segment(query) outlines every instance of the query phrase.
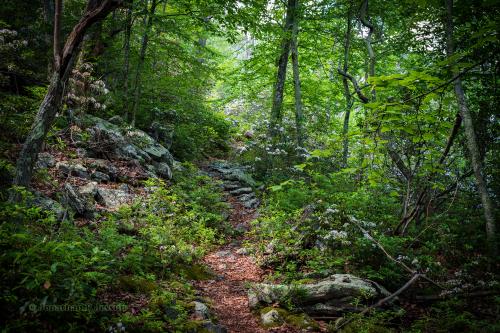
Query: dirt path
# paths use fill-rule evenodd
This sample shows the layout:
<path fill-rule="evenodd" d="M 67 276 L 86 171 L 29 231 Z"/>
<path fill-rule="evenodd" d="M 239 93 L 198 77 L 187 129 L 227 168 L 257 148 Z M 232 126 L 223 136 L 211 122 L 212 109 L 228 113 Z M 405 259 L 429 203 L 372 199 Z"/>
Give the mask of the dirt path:
<path fill-rule="evenodd" d="M 219 323 L 226 327 L 229 332 L 254 333 L 267 332 L 260 327 L 256 317 L 250 311 L 248 305 L 248 300 L 245 285 L 246 282 L 258 282 L 262 280 L 263 272 L 248 255 L 237 253 L 241 247 L 241 243 L 246 239 L 242 236 L 230 243 L 206 255 L 203 260 L 205 264 L 220 277 L 214 280 L 197 281 L 196 286 L 202 295 L 212 300 L 212 306 Z M 229 220 L 234 228 L 238 225 L 248 227 L 250 222 L 254 219 L 255 210 L 246 208 L 239 202 L 230 196 L 228 200 L 232 206 L 231 213 Z"/>

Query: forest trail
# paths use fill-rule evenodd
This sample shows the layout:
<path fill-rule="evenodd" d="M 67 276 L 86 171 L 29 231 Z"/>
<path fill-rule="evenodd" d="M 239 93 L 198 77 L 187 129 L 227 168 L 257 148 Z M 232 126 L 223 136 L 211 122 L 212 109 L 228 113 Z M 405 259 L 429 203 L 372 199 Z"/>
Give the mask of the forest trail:
<path fill-rule="evenodd" d="M 215 275 L 216 279 L 195 281 L 195 286 L 202 296 L 210 300 L 212 309 L 220 325 L 226 328 L 229 333 L 294 332 L 297 332 L 294 328 L 287 325 L 275 328 L 265 329 L 260 325 L 258 315 L 252 313 L 248 304 L 247 288 L 249 283 L 261 282 L 266 274 L 257 264 L 254 258 L 248 254 L 244 244 L 251 241 L 250 236 L 246 233 L 250 228 L 250 223 L 258 217 L 257 209 L 248 207 L 232 192 L 236 191 L 230 187 L 234 182 L 224 180 L 224 185 L 227 201 L 230 205 L 230 215 L 228 220 L 233 229 L 240 233 L 233 237 L 228 236 L 225 244 L 206 255 L 203 259 L 203 263 L 208 266 Z M 219 178 L 212 173 L 209 174 L 214 177 Z"/>

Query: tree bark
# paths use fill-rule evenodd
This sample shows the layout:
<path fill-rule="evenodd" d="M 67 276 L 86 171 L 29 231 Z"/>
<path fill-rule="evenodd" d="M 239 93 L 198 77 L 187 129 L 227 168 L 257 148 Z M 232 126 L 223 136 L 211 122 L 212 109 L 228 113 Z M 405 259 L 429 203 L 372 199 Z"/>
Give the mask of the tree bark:
<path fill-rule="evenodd" d="M 348 132 L 349 128 L 350 114 L 353 103 L 349 87 L 349 83 L 347 77 L 343 76 L 342 75 L 342 79 L 344 91 L 344 95 L 346 102 L 342 135 L 343 139 L 343 143 L 342 166 L 347 168 L 347 163 L 349 152 L 349 147 Z M 349 4 L 347 16 L 347 27 L 345 35 L 344 44 L 343 72 L 346 73 L 348 72 L 349 64 L 349 55 L 351 36 L 352 12 L 351 4 Z"/>
<path fill-rule="evenodd" d="M 134 101 L 132 110 L 131 125 L 135 126 L 137 110 L 140 98 L 141 90 L 140 83 L 141 85 L 141 77 L 146 55 L 149 38 L 150 33 L 152 28 L 154 15 L 158 1 L 156 0 L 152 0 L 151 5 L 145 26 L 145 30 L 143 35 L 139 59 L 137 67 L 134 88 Z M 146 1 L 146 8 L 148 5 L 148 1 Z"/>
<path fill-rule="evenodd" d="M 273 100 L 271 112 L 271 118 L 269 131 L 272 139 L 275 140 L 279 132 L 277 126 L 281 124 L 282 116 L 282 107 L 284 95 L 284 89 L 286 77 L 287 67 L 290 50 L 291 38 L 294 22 L 294 9 L 297 0 L 288 0 L 285 20 L 285 24 L 283 30 L 284 35 L 282 39 L 280 50 L 281 50 L 277 65 L 277 74 L 276 81 L 273 93 Z"/>
<path fill-rule="evenodd" d="M 454 81 L 454 89 L 459 109 L 460 114 L 464 124 L 466 139 L 466 144 L 469 152 L 476 183 L 483 207 L 484 216 L 486 221 L 486 228 L 487 244 L 491 254 L 495 256 L 497 252 L 496 235 L 496 224 L 494 216 L 494 208 L 488 192 L 485 180 L 483 175 L 482 164 L 471 114 L 467 102 L 460 77 Z M 449 58 L 454 55 L 453 31 L 453 0 L 446 0 L 446 8 L 447 12 L 446 23 L 446 34 L 447 54 Z M 455 65 L 452 68 L 452 74 L 457 75 L 458 71 Z"/>
<path fill-rule="evenodd" d="M 59 67 L 61 52 L 60 45 L 61 23 L 62 1 L 63 0 L 55 0 L 55 11 L 54 20 L 53 43 L 53 54 L 54 68 L 58 68 Z"/>
<path fill-rule="evenodd" d="M 128 95 L 129 85 L 130 51 L 130 41 L 132 29 L 132 5 L 127 9 L 126 16 L 125 28 L 124 41 L 124 53 L 123 76 L 123 96 L 125 103 L 124 107 L 125 111 L 125 117 L 128 122 L 129 108 L 128 102 L 129 100 Z"/>
<path fill-rule="evenodd" d="M 299 72 L 298 49 L 298 40 L 299 10 L 299 0 L 296 0 L 294 11 L 294 15 L 292 33 L 291 47 L 292 63 L 293 75 L 294 87 L 295 109 L 296 134 L 297 144 L 297 148 L 302 148 L 304 145 L 304 132 L 303 125 L 304 123 L 303 108 L 301 96 L 301 86 Z"/>
<path fill-rule="evenodd" d="M 46 95 L 40 106 L 32 127 L 24 144 L 16 165 L 16 173 L 13 184 L 17 186 L 29 187 L 33 173 L 33 168 L 36 161 L 44 140 L 53 123 L 55 116 L 60 109 L 63 95 L 63 90 L 68 80 L 69 75 L 73 67 L 74 60 L 81 42 L 86 32 L 95 23 L 103 19 L 114 9 L 121 5 L 123 0 L 107 0 L 97 3 L 93 0 L 89 0 L 83 16 L 75 26 L 69 35 L 60 56 L 60 60 L 51 77 L 50 84 Z M 18 200 L 19 196 L 13 195 L 10 200 Z"/>

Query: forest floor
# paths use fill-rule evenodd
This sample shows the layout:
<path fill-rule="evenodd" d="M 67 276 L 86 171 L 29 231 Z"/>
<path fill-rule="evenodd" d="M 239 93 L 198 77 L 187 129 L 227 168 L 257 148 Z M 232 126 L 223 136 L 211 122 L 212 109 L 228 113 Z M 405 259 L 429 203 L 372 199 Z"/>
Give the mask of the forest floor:
<path fill-rule="evenodd" d="M 226 240 L 226 244 L 209 253 L 203 258 L 203 262 L 215 273 L 217 279 L 196 281 L 195 286 L 200 292 L 202 296 L 211 300 L 213 311 L 220 324 L 227 328 L 229 333 L 294 332 L 300 332 L 295 328 L 288 325 L 266 329 L 260 325 L 258 314 L 252 313 L 248 303 L 247 289 L 250 283 L 262 282 L 269 273 L 261 269 L 256 262 L 255 258 L 251 256 L 243 245 L 252 242 L 251 236 L 246 232 L 240 235 Z M 233 196 L 227 192 L 227 201 L 231 205 L 229 221 L 233 228 L 238 229 L 250 230 L 250 224 L 258 215 L 256 209 L 247 208 Z"/>

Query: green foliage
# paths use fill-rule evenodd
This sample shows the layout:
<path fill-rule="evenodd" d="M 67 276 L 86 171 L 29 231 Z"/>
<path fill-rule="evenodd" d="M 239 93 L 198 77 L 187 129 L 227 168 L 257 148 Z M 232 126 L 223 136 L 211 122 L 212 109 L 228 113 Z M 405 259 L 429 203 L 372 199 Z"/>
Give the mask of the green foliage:
<path fill-rule="evenodd" d="M 147 181 L 150 196 L 143 202 L 121 208 L 118 212 L 110 214 L 95 228 L 86 227 L 78 228 L 70 221 L 57 222 L 54 216 L 36 207 L 30 207 L 23 204 L 2 203 L 0 211 L 0 247 L 3 254 L 0 259 L 2 292 L 0 301 L 6 331 L 43 331 L 43 327 L 57 324 L 57 331 L 63 332 L 94 328 L 102 331 L 110 326 L 125 325 L 128 331 L 167 331 L 173 329 L 181 330 L 187 319 L 187 302 L 193 294 L 184 276 L 189 277 L 184 268 L 203 255 L 217 240 L 217 234 L 223 227 L 223 213 L 227 207 L 221 203 L 221 191 L 205 176 L 187 177 L 187 175 L 178 179 L 175 185 L 169 186 L 160 181 Z M 86 306 L 88 310 L 66 311 L 48 311 L 50 306 Z M 151 303 L 137 308 L 128 300 L 145 296 Z M 111 311 L 98 311 L 101 305 L 113 306 Z M 23 190 L 22 194 L 27 203 L 31 195 Z M 195 167 L 184 165 L 191 172 Z M 133 315 L 138 310 L 140 315 Z"/>

